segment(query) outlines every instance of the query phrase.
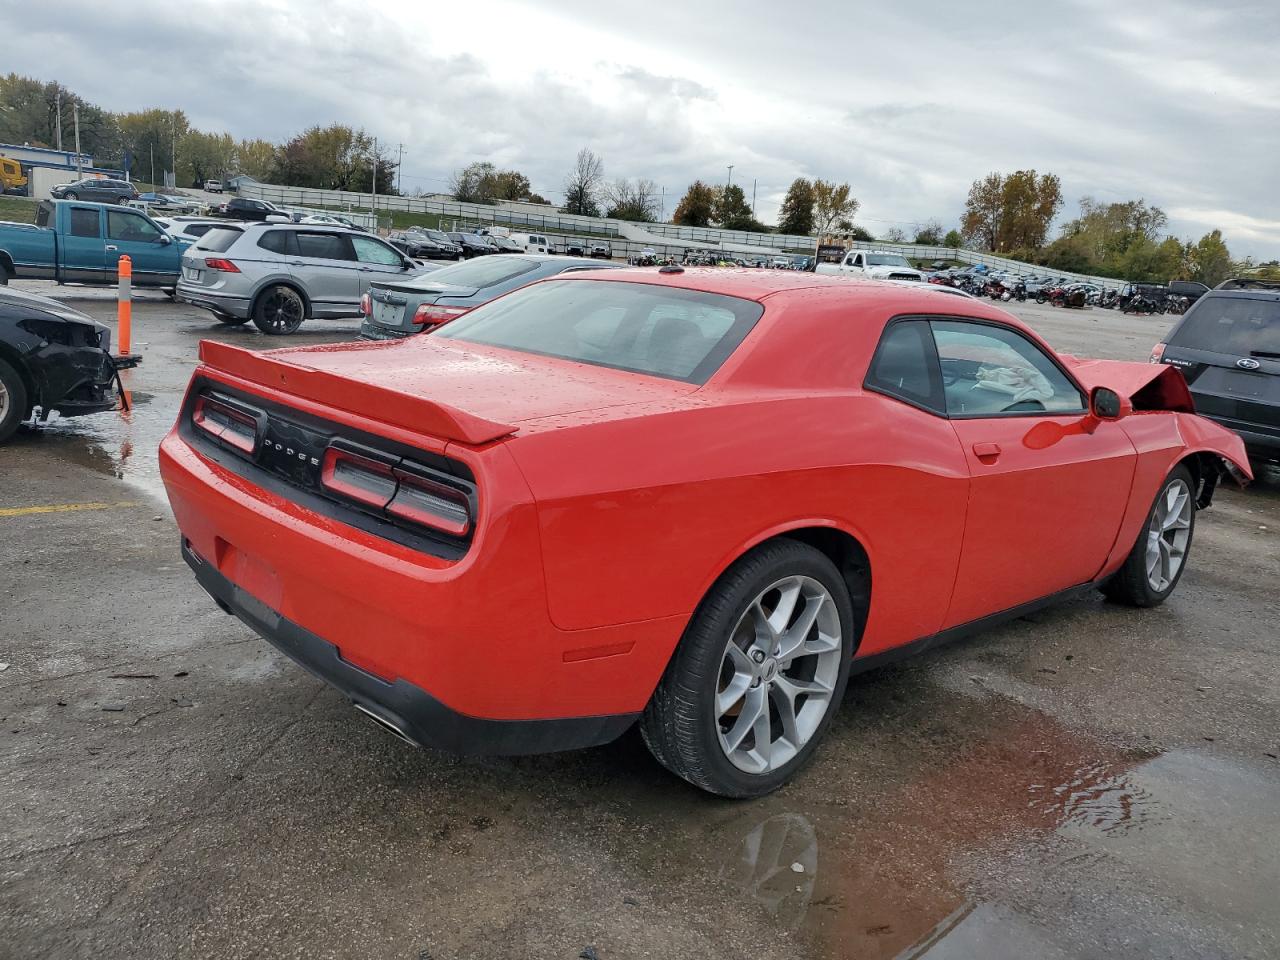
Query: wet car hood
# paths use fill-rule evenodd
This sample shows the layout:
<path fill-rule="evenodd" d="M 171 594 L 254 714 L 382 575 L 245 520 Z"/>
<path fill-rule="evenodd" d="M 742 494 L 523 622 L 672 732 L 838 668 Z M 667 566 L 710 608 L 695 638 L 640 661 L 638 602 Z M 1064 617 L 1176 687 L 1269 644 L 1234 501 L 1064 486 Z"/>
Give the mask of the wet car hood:
<path fill-rule="evenodd" d="M 109 329 L 87 315 L 55 299 L 12 289 L 0 290 L 0 303 L 20 307 L 28 307 L 73 323 L 81 323 L 92 327 L 100 332 Z"/>

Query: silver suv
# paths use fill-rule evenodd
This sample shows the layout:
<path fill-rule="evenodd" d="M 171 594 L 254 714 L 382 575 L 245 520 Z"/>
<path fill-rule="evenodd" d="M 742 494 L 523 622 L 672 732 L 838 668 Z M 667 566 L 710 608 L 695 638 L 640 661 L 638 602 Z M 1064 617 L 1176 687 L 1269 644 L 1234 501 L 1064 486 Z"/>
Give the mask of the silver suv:
<path fill-rule="evenodd" d="M 252 320 L 262 332 L 273 335 L 292 334 L 306 318 L 361 317 L 361 301 L 372 281 L 408 277 L 422 269 L 389 244 L 366 233 L 325 226 L 245 222 L 223 225 L 209 231 L 184 254 L 176 296 L 180 300 L 210 310 L 223 324 L 240 325 Z"/>

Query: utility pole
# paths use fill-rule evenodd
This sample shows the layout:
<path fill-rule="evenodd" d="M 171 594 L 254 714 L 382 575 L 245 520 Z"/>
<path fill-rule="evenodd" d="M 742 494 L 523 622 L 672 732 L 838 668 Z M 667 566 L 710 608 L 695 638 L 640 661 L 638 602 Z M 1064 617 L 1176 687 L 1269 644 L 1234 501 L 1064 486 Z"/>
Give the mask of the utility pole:
<path fill-rule="evenodd" d="M 661 186 L 660 222 L 665 222 L 665 186 Z"/>
<path fill-rule="evenodd" d="M 371 210 L 374 220 L 374 231 L 376 236 L 377 230 L 376 197 L 377 157 L 377 140 L 375 136 L 373 143 L 372 170 L 371 195 Z"/>
<path fill-rule="evenodd" d="M 150 156 L 151 179 L 150 182 L 154 185 L 155 183 L 154 168 L 154 143 L 149 144 Z"/>
<path fill-rule="evenodd" d="M 73 103 L 73 118 L 76 156 L 77 178 L 82 178 L 83 174 L 83 168 L 80 143 L 79 123 L 78 112 L 78 103 Z"/>
<path fill-rule="evenodd" d="M 755 218 L 756 206 L 757 180 L 753 179 L 752 208 L 752 217 Z"/>
<path fill-rule="evenodd" d="M 400 142 L 398 149 L 397 174 L 397 180 L 396 187 L 397 193 L 402 193 L 402 165 L 404 150 L 404 144 Z"/>
<path fill-rule="evenodd" d="M 728 164 L 728 182 L 727 186 L 730 187 L 732 186 L 732 172 L 734 165 L 732 164 Z"/>
<path fill-rule="evenodd" d="M 176 115 L 171 120 L 172 152 L 172 170 L 174 182 L 173 187 L 177 188 L 176 163 Z"/>
<path fill-rule="evenodd" d="M 56 115 L 55 122 L 57 150 L 61 152 L 63 148 L 62 139 L 61 106 L 61 91 L 59 90 L 56 95 Z"/>

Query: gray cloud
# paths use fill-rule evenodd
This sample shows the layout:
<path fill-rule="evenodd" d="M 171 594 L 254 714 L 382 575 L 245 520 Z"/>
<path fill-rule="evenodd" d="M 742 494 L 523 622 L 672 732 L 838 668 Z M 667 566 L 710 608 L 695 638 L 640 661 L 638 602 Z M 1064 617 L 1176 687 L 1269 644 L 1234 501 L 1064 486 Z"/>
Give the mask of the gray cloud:
<path fill-rule="evenodd" d="M 585 144 L 603 155 L 608 176 L 650 176 L 667 189 L 667 212 L 692 178 L 722 182 L 732 162 L 735 182 L 757 186 L 759 215 L 770 219 L 793 176 L 815 176 L 851 182 L 869 228 L 958 219 L 970 181 L 990 171 L 1031 167 L 1061 176 L 1071 215 L 1080 196 L 1109 200 L 1142 197 L 1167 209 L 1175 232 L 1192 237 L 1220 225 L 1235 253 L 1280 256 L 1280 198 L 1274 189 L 1280 154 L 1280 64 L 1271 48 L 1280 30 L 1280 9 L 1269 3 L 1200 4 L 1177 0 L 1121 8 L 1105 0 L 1077 0 L 1044 17 L 1011 0 L 972 9 L 930 0 L 905 8 L 814 0 L 799 10 L 763 0 L 647 6 L 643 14 L 591 0 L 490 0 L 483 13 L 391 0 L 375 6 L 328 0 L 191 0 L 181 5 L 139 1 L 128 18 L 105 17 L 87 0 L 32 5 L 0 0 L 0 60 L 6 69 L 61 81 L 111 110 L 180 105 L 198 126 L 282 140 L 314 123 L 351 122 L 404 149 L 405 188 L 442 189 L 453 169 L 478 158 L 521 168 L 543 194 L 557 196 L 574 152 Z"/>

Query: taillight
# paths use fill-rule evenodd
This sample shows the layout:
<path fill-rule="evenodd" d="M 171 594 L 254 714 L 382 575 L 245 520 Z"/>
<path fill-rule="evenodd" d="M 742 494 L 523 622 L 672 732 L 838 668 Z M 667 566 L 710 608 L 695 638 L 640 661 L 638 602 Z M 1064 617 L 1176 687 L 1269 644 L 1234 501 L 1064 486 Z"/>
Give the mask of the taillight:
<path fill-rule="evenodd" d="M 321 483 L 327 492 L 385 514 L 394 519 L 460 537 L 470 532 L 472 521 L 470 501 L 464 492 L 432 479 L 426 469 L 406 461 L 390 462 L 357 453 L 339 446 L 329 446 L 325 452 L 321 469 Z"/>
<path fill-rule="evenodd" d="M 257 418 L 209 395 L 203 395 L 197 398 L 192 414 L 192 424 L 207 435 L 247 455 L 253 456 L 258 443 L 259 429 Z"/>
<path fill-rule="evenodd" d="M 471 523 L 470 507 L 466 497 L 459 491 L 424 477 L 415 475 L 402 469 L 396 469 L 395 474 L 399 482 L 397 492 L 386 508 L 387 513 L 400 519 L 439 530 L 455 536 L 463 536 L 469 531 Z"/>
<path fill-rule="evenodd" d="M 372 301 L 369 292 L 362 295 L 360 302 L 360 306 L 361 314 L 367 317 L 372 315 Z"/>
<path fill-rule="evenodd" d="M 1152 363 L 1158 363 L 1162 361 L 1163 355 L 1166 348 L 1166 344 L 1162 342 L 1156 344 L 1152 350 L 1149 362 Z"/>
<path fill-rule="evenodd" d="M 449 321 L 468 312 L 470 308 L 458 306 L 444 306 L 429 304 L 423 304 L 418 307 L 413 316 L 412 323 L 421 326 L 435 326 Z"/>
<path fill-rule="evenodd" d="M 321 484 L 329 491 L 377 510 L 384 508 L 396 493 L 397 483 L 391 465 L 335 447 L 330 446 L 325 452 L 321 468 Z"/>
<path fill-rule="evenodd" d="M 209 270 L 230 273 L 240 273 L 239 268 L 230 260 L 223 258 L 206 258 L 205 263 L 205 268 Z"/>

